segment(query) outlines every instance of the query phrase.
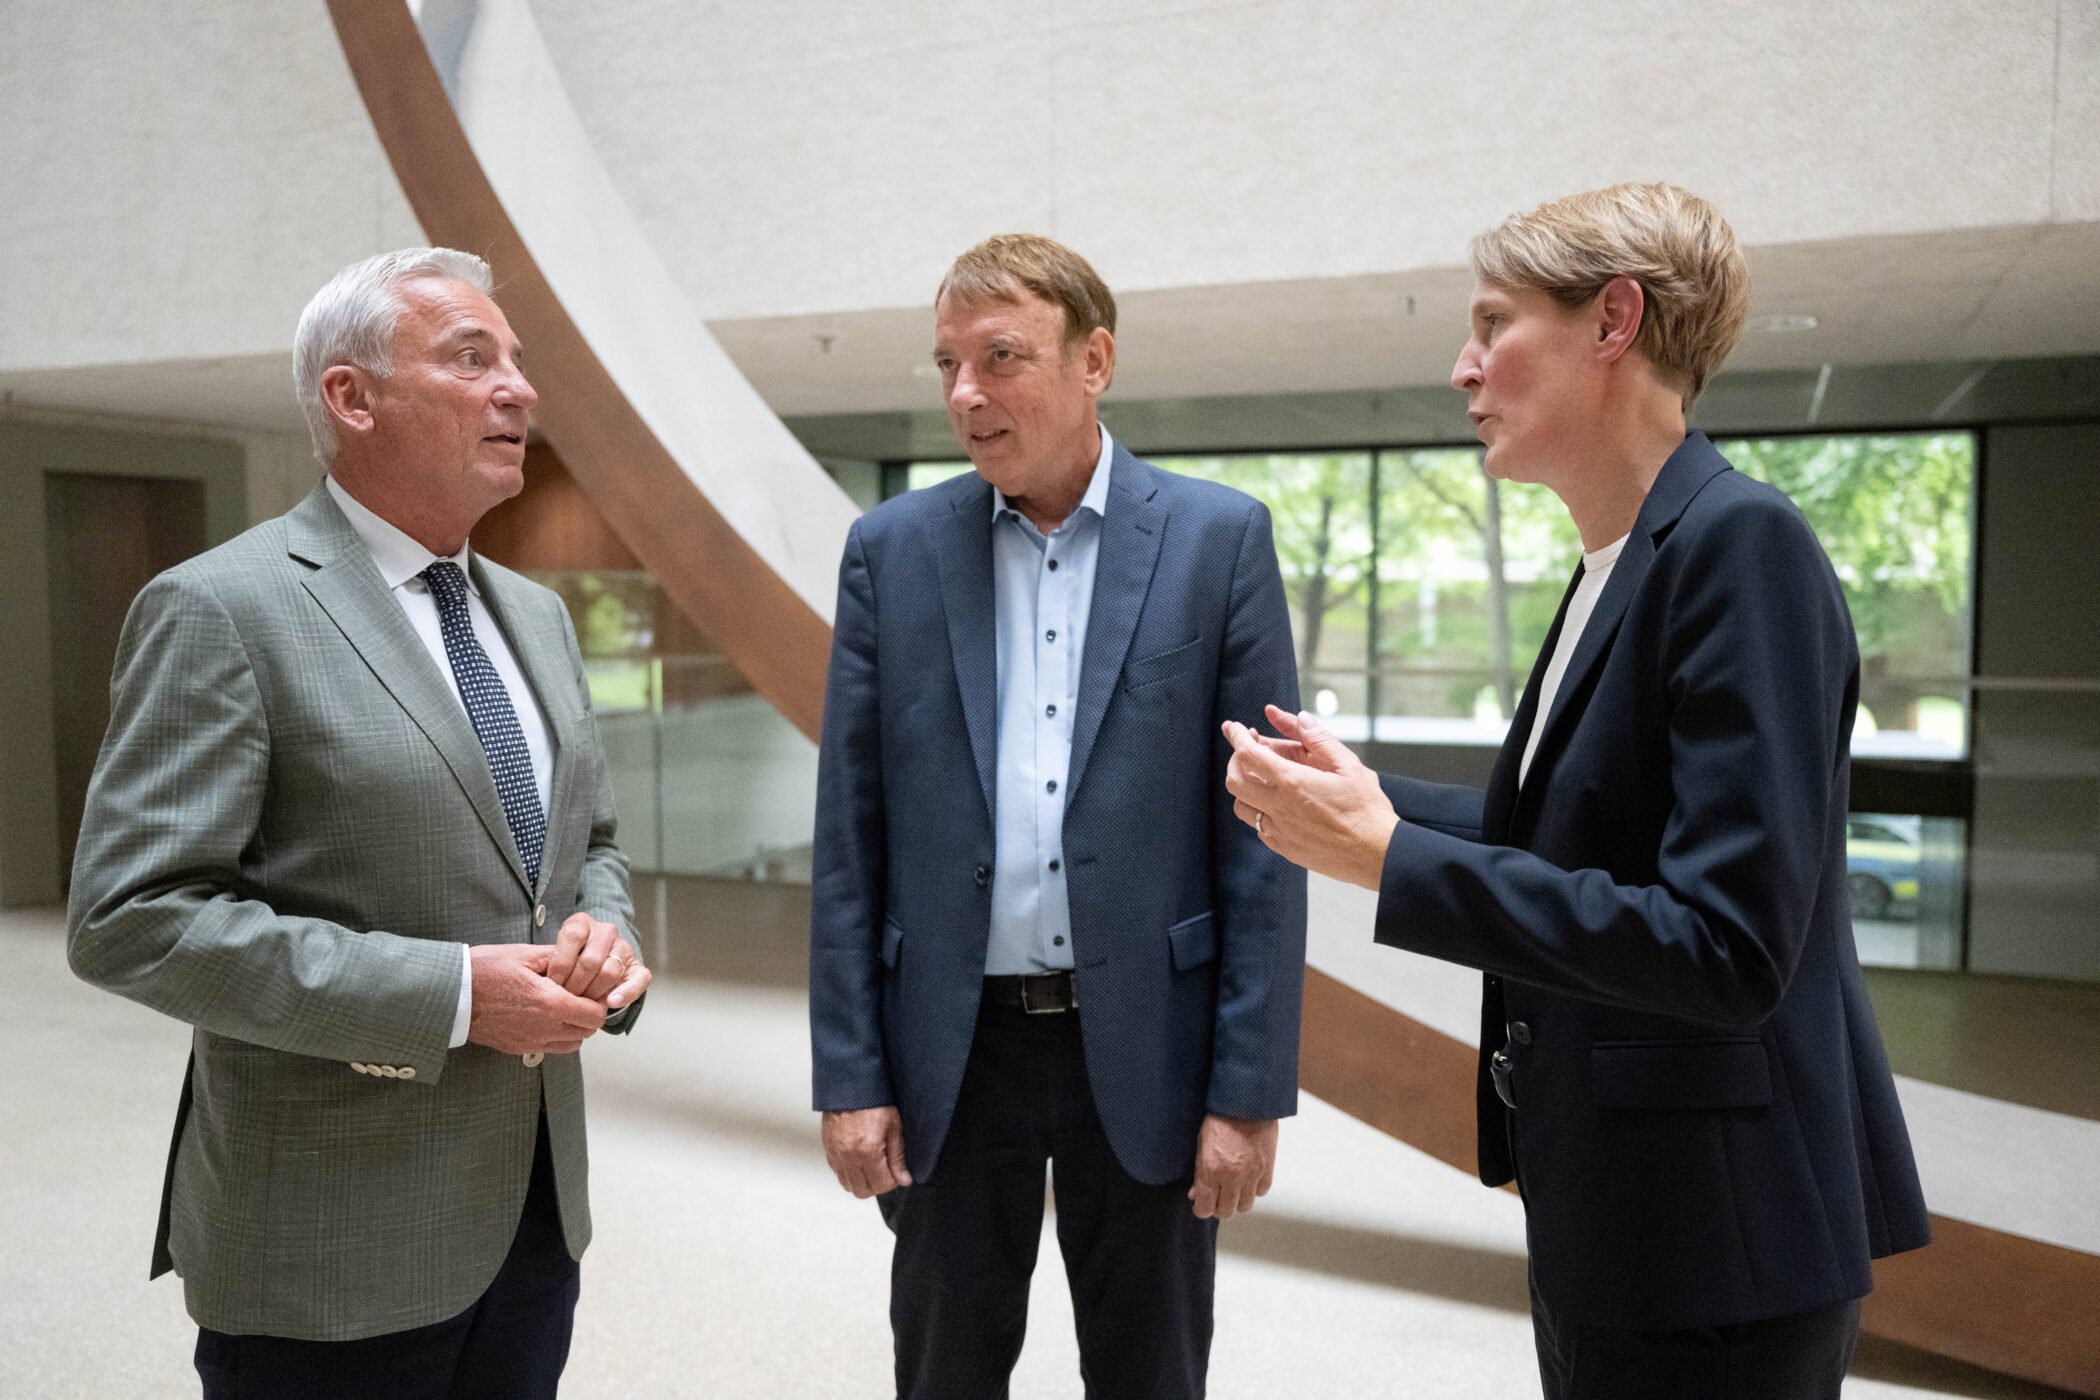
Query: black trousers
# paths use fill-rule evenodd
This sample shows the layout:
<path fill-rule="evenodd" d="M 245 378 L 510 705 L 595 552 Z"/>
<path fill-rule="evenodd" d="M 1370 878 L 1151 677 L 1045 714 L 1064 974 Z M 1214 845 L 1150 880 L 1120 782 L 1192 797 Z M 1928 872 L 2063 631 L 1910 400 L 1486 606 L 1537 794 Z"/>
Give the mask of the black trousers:
<path fill-rule="evenodd" d="M 1664 1331 L 1638 1331 L 1579 1323 L 1553 1314 L 1533 1286 L 1530 1298 L 1545 1400 L 1837 1400 L 1859 1333 L 1860 1302 L 1855 1299 L 1792 1315 L 1722 1326 Z"/>
<path fill-rule="evenodd" d="M 1216 1221 L 1197 1221 L 1187 1196 L 1190 1178 L 1158 1186 L 1136 1182 L 1117 1162 L 1095 1110 L 1081 1048 L 1078 1011 L 1032 1016 L 1017 1008 L 986 1006 L 980 1015 L 955 1114 L 933 1175 L 878 1199 L 895 1235 L 891 1306 L 898 1394 L 906 1400 L 1003 1400 L 1022 1344 L 1044 1210 L 1046 1162 L 1054 1184 L 1057 1235 L 1072 1295 L 1085 1396 L 1092 1400 L 1193 1400 L 1204 1395 L 1213 1321 Z"/>
<path fill-rule="evenodd" d="M 580 1282 L 578 1264 L 568 1253 L 559 1215 L 546 1122 L 542 1113 L 529 1190 L 514 1241 L 494 1280 L 478 1301 L 456 1317 L 429 1326 L 352 1341 L 320 1342 L 260 1335 L 232 1335 L 201 1328 L 194 1358 L 206 1400 L 553 1400 L 567 1358 Z"/>

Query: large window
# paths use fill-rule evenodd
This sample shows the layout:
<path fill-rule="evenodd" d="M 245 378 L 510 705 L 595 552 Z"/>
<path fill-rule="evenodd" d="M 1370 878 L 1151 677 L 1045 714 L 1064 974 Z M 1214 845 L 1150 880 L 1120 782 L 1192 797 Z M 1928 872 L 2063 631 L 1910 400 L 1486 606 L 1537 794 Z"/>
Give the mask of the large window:
<path fill-rule="evenodd" d="M 1326 454 L 1160 458 L 1161 466 L 1234 485 L 1271 506 L 1307 697 L 1346 739 L 1499 744 L 1579 558 L 1580 542 L 1565 509 L 1545 488 L 1496 482 L 1483 474 L 1477 448 L 1449 448 Z M 1738 468 L 1787 492 L 1813 525 L 1843 583 L 1860 644 L 1862 684 L 1855 754 L 1956 760 L 1966 754 L 1974 439 L 1965 433 L 1925 435 L 1827 436 L 1728 440 L 1717 444 Z"/>

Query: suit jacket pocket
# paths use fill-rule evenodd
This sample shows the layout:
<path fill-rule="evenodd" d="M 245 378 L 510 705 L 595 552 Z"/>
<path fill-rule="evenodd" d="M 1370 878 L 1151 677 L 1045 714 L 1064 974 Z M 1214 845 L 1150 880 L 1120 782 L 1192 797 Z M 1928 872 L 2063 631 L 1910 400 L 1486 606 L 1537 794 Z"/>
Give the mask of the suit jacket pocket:
<path fill-rule="evenodd" d="M 903 934 L 903 930 L 892 920 L 886 920 L 882 931 L 881 959 L 885 967 L 893 970 L 897 967 Z"/>
<path fill-rule="evenodd" d="M 1160 652 L 1132 660 L 1126 664 L 1123 674 L 1123 685 L 1126 691 L 1134 691 L 1171 678 L 1189 667 L 1199 657 L 1201 640 L 1199 636 Z"/>
<path fill-rule="evenodd" d="M 1173 965 L 1176 971 L 1186 971 L 1212 961 L 1217 955 L 1216 931 L 1212 913 L 1207 911 L 1172 925 L 1167 931 Z"/>
<path fill-rule="evenodd" d="M 1768 1053 L 1762 1040 L 1754 1035 L 1681 1040 L 1597 1043 L 1590 1049 L 1593 1091 L 1598 1108 L 1610 1110 L 1731 1109 L 1769 1106 L 1772 1096 Z"/>

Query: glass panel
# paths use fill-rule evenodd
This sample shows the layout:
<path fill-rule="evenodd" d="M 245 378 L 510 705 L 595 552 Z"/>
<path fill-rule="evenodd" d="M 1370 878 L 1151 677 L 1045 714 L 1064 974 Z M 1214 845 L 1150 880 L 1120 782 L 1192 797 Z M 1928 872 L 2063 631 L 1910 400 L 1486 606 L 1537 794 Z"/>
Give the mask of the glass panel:
<path fill-rule="evenodd" d="M 909 465 L 906 476 L 906 489 L 915 490 L 936 484 L 973 470 L 971 464 L 965 460 L 944 462 L 918 462 Z"/>
<path fill-rule="evenodd" d="M 1541 487 L 1494 481 L 1483 472 L 1478 448 L 1397 450 L 1379 454 L 1379 620 L 1377 649 L 1377 738 L 1383 742 L 1500 743 L 1581 552 L 1576 528 L 1557 498 Z"/>
<path fill-rule="evenodd" d="M 1861 694 L 1853 741 L 1854 754 L 1956 760 L 1967 754 L 1975 438 L 1966 432 L 1925 435 L 1800 437 L 1726 440 L 1715 444 L 1740 469 L 1785 491 L 1805 513 L 1830 556 L 1845 590 L 1861 652 Z"/>
<path fill-rule="evenodd" d="M 1343 740 L 1359 740 L 1367 736 L 1368 684 L 1366 663 L 1372 552 L 1370 521 L 1370 453 L 1157 458 L 1154 463 L 1164 469 L 1225 484 L 1262 500 L 1271 510 L 1275 544 L 1299 658 L 1303 703 L 1325 717 Z"/>
<path fill-rule="evenodd" d="M 696 632 L 645 571 L 551 572 L 530 575 L 564 597 L 578 634 L 620 817 L 619 843 L 637 873 L 704 875 L 808 883 L 815 801 L 816 747 L 751 689 L 740 673 Z"/>
<path fill-rule="evenodd" d="M 1914 815 L 1852 813 L 1847 826 L 1847 884 L 1856 945 L 1863 965 L 1951 970 L 1960 967 L 1966 822 L 1948 818 L 1925 818 Z"/>

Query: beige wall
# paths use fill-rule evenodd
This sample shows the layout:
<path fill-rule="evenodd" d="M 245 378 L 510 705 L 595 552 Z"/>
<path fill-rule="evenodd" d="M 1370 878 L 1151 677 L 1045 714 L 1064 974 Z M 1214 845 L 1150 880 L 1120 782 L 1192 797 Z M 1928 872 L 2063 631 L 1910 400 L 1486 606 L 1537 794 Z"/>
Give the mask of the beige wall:
<path fill-rule="evenodd" d="M 676 0 L 533 0 L 570 92 L 616 184 L 703 315 L 731 320 L 920 306 L 949 255 L 988 232 L 1027 226 L 1069 238 L 1129 293 L 1452 267 L 1475 229 L 1545 195 L 1622 177 L 1669 177 L 1715 197 L 1757 246 L 2100 220 L 2100 7 L 2087 0 L 1715 0 L 1715 4 L 1451 5 L 1440 0 L 1231 3 L 1212 0 L 1078 0 L 1054 6 L 804 3 L 692 6 Z M 303 300 L 334 269 L 361 254 L 418 240 L 318 3 L 225 5 L 9 0 L 0 24 L 0 370 L 281 353 Z"/>
<path fill-rule="evenodd" d="M 0 555 L 10 566 L 0 573 L 0 714 L 6 717 L 7 741 L 0 745 L 0 905 L 35 904 L 61 896 L 51 685 L 51 649 L 65 639 L 54 631 L 46 558 L 45 476 L 50 473 L 92 473 L 200 480 L 206 489 L 207 536 L 213 543 L 233 536 L 250 522 L 243 445 L 220 437 L 174 429 L 153 430 L 42 417 L 0 417 Z"/>

